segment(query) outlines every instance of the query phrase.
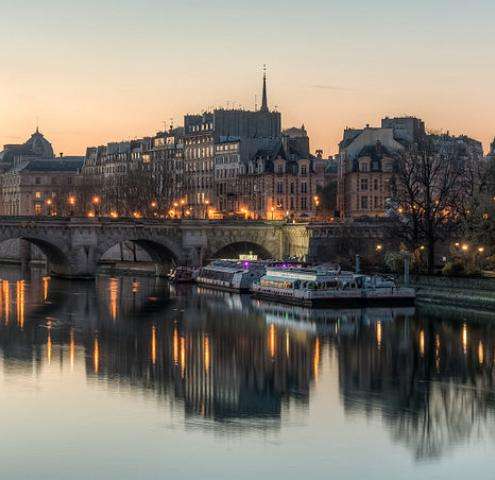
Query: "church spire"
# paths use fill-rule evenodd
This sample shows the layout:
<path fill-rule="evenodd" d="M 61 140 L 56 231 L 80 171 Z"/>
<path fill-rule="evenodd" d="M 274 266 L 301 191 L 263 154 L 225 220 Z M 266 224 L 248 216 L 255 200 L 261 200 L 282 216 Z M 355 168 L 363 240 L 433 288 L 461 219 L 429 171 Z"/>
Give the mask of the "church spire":
<path fill-rule="evenodd" d="M 264 65 L 263 70 L 263 83 L 262 98 L 262 102 L 260 110 L 262 112 L 267 112 L 269 111 L 268 106 L 267 94 L 266 79 L 266 65 Z"/>

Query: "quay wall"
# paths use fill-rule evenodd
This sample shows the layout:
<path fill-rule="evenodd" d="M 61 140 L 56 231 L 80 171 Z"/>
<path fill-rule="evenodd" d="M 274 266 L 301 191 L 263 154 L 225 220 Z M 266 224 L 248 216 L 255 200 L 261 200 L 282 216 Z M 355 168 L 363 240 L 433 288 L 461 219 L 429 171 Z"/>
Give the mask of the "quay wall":
<path fill-rule="evenodd" d="M 421 276 L 412 276 L 411 284 L 416 290 L 418 303 L 442 306 L 446 306 L 487 311 L 492 311 L 495 315 L 495 279 L 487 278 L 441 277 L 443 276 Z"/>

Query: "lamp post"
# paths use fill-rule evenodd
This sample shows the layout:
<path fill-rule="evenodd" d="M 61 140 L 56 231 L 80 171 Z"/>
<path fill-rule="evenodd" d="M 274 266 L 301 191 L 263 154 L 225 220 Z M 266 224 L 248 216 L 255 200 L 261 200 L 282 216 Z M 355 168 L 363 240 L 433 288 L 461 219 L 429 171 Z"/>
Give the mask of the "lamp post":
<path fill-rule="evenodd" d="M 271 218 L 272 216 L 271 220 L 273 221 L 274 220 L 274 216 L 275 208 L 273 205 L 271 208 Z"/>
<path fill-rule="evenodd" d="M 209 199 L 206 199 L 204 202 L 204 219 L 207 219 L 208 217 L 208 207 L 210 203 Z"/>
<path fill-rule="evenodd" d="M 94 212 L 96 216 L 99 216 L 100 214 L 100 208 L 101 198 L 98 196 L 96 195 L 92 197 L 92 203 L 94 207 L 95 212 Z"/>
<path fill-rule="evenodd" d="M 157 215 L 156 209 L 158 205 L 157 201 L 154 200 L 150 202 L 150 207 L 153 213 L 152 212 L 153 217 L 156 217 Z"/>
<path fill-rule="evenodd" d="M 72 216 L 74 215 L 74 208 L 76 204 L 76 197 L 72 195 L 71 194 L 68 198 L 69 210 L 69 215 Z"/>
<path fill-rule="evenodd" d="M 52 216 L 52 206 L 53 202 L 51 198 L 49 198 L 46 200 L 46 204 L 48 208 L 48 215 L 51 216 Z"/>
<path fill-rule="evenodd" d="M 316 194 L 313 198 L 314 203 L 316 212 L 316 215 L 314 216 L 318 217 L 319 211 L 320 200 L 319 196 L 316 196 Z"/>

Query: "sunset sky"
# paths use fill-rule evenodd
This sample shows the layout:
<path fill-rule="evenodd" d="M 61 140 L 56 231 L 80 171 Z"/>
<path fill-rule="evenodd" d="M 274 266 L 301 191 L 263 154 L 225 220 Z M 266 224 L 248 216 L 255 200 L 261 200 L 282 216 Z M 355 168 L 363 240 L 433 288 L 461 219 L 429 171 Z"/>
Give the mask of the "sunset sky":
<path fill-rule="evenodd" d="M 284 127 L 305 124 L 311 137 L 311 149 L 323 148 L 326 154 L 335 152 L 344 127 L 378 123 L 382 116 L 411 115 L 424 119 L 429 129 L 463 133 L 482 140 L 486 150 L 495 135 L 495 4 L 494 0 L 412 0 L 408 2 L 385 0 L 296 0 L 229 0 L 42 0 L 2 0 L 0 19 L 2 35 L 0 81 L 0 144 L 23 142 L 35 128 L 37 122 L 58 153 L 83 154 L 86 146 L 155 134 L 171 117 L 178 126 L 184 114 L 235 103 L 253 109 L 255 93 L 260 97 L 262 64 L 268 64 L 269 104 L 281 110 Z"/>

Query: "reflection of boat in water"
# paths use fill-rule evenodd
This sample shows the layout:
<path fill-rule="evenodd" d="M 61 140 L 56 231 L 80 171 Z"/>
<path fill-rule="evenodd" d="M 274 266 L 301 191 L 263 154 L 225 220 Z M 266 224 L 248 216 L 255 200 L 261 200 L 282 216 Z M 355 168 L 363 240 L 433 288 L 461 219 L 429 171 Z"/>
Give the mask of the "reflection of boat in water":
<path fill-rule="evenodd" d="M 265 321 L 270 324 L 274 324 L 297 330 L 302 330 L 317 333 L 334 332 L 337 327 L 343 334 L 347 331 L 354 331 L 355 327 L 358 323 L 368 325 L 378 322 L 393 322 L 394 319 L 400 317 L 412 317 L 415 313 L 415 307 L 377 308 L 335 309 L 313 309 L 305 307 L 268 302 L 260 300 L 255 303 L 256 308 L 265 316 Z"/>
<path fill-rule="evenodd" d="M 222 259 L 213 261 L 205 267 L 201 268 L 196 279 L 197 283 L 203 286 L 233 292 L 250 292 L 254 284 L 265 274 L 268 267 L 276 265 L 280 268 L 287 268 L 290 266 L 283 262 L 266 261 L 258 260 L 240 260 Z"/>
<path fill-rule="evenodd" d="M 383 302 L 389 303 L 394 302 L 405 303 L 415 301 L 415 289 L 400 287 L 392 276 L 378 275 L 361 275 L 325 267 L 283 269 L 275 267 L 268 267 L 264 276 L 252 287 L 255 297 L 310 307 L 318 306 L 365 305 Z"/>

